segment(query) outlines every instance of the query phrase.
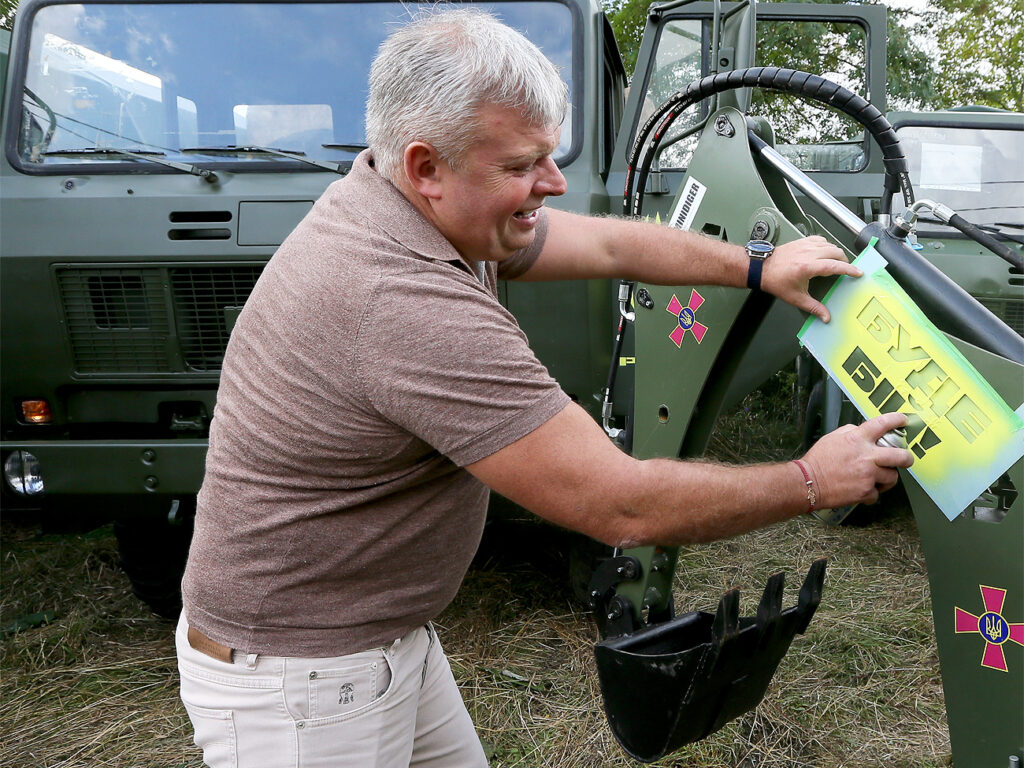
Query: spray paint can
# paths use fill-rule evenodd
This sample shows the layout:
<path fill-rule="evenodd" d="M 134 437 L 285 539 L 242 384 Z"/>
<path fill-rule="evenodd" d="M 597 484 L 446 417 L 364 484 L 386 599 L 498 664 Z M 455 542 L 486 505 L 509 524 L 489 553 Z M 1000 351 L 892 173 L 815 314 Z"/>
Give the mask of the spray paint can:
<path fill-rule="evenodd" d="M 908 449 L 906 430 L 903 428 L 898 428 L 887 432 L 876 441 L 876 445 L 883 447 L 891 447 L 904 449 Z"/>
<path fill-rule="evenodd" d="M 854 504 L 832 509 L 814 510 L 812 513 L 816 518 L 829 525 L 839 525 L 859 505 Z M 887 432 L 875 442 L 880 447 L 889 447 L 905 449 L 909 446 L 906 437 L 906 429 L 898 428 Z"/>

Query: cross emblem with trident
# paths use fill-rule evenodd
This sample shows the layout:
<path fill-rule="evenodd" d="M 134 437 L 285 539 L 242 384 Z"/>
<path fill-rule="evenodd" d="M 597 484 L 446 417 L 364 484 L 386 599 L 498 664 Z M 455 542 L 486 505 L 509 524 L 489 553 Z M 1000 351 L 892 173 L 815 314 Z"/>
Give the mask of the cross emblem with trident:
<path fill-rule="evenodd" d="M 677 317 L 677 325 L 670 334 L 670 339 L 680 349 L 684 337 L 688 331 L 692 333 L 698 344 L 702 342 L 708 327 L 696 321 L 695 314 L 698 308 L 704 303 L 704 299 L 696 290 L 692 290 L 688 305 L 684 307 L 674 294 L 665 310 Z"/>
<path fill-rule="evenodd" d="M 980 586 L 986 613 L 976 616 L 955 606 L 955 634 L 968 633 L 979 634 L 987 641 L 980 666 L 1001 671 L 1008 671 L 1004 647 L 1008 641 L 1024 646 L 1024 623 L 1009 623 L 1001 616 L 1007 590 L 993 587 Z"/>

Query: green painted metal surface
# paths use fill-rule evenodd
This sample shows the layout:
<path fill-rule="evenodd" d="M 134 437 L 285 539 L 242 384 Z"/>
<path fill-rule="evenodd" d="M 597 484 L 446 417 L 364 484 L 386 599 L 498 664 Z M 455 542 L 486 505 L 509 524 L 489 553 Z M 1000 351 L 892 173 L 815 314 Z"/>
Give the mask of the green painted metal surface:
<path fill-rule="evenodd" d="M 954 760 L 956 768 L 987 768 L 1008 765 L 1011 756 L 1024 756 L 1024 586 L 1024 462 L 1018 461 L 1007 474 L 1015 492 L 1005 494 L 1002 512 L 969 509 L 949 522 L 907 472 L 901 472 L 920 532 L 927 565 Z M 706 444 L 723 395 L 743 356 L 744 349 L 766 320 L 766 306 L 757 307 L 746 290 L 689 286 L 644 286 L 655 301 L 653 309 L 637 309 L 634 454 L 641 458 L 701 456 Z M 688 171 L 688 179 L 715 173 L 730 184 L 709 184 L 692 229 L 720 231 L 737 243 L 746 240 L 751 222 L 748 211 L 777 219 L 773 237 L 777 244 L 819 229 L 820 224 L 800 215 L 793 201 L 767 170 L 754 164 L 744 146 L 706 131 Z M 643 565 L 641 579 L 620 585 L 618 594 L 629 599 L 638 619 L 646 607 L 663 610 L 670 594 L 672 566 L 662 558 L 658 569 L 652 569 L 653 547 L 627 551 Z M 1024 371 L 1021 366 L 952 339 L 1013 409 L 1024 403 Z M 703 300 L 686 322 L 698 321 L 708 328 L 699 343 L 692 332 L 683 333 L 678 347 L 671 336 L 682 323 L 669 307 L 690 306 L 694 290 Z M 796 335 L 797 325 L 773 328 L 773 332 Z M 785 220 L 788 214 L 799 222 L 797 227 Z"/>
<path fill-rule="evenodd" d="M 644 286 L 654 301 L 653 309 L 637 308 L 635 327 L 636 348 L 633 453 L 639 458 L 667 457 L 694 458 L 703 454 L 730 384 L 772 305 L 763 294 L 752 295 L 749 290 L 714 286 Z M 777 245 L 820 230 L 815 222 L 803 216 L 796 202 L 783 183 L 756 166 L 750 154 L 745 131 L 737 129 L 731 137 L 706 131 L 693 157 L 683 187 L 690 179 L 699 181 L 707 187 L 690 229 L 734 242 L 746 242 L 756 222 L 768 222 L 769 236 Z M 631 600 L 638 614 L 643 606 L 663 608 L 670 592 L 672 568 L 664 568 L 652 574 L 647 567 L 654 553 L 649 547 L 628 551 L 644 565 L 645 580 L 621 585 L 617 592 Z M 699 303 L 693 314 L 694 321 L 708 328 L 700 339 L 691 331 L 682 333 L 678 346 L 671 336 L 681 327 L 678 314 L 669 310 L 674 298 L 683 308 Z M 782 316 L 790 322 L 772 332 L 795 337 L 803 318 L 797 313 Z M 739 129 L 745 125 L 742 113 L 729 107 L 717 112 Z M 774 371 L 791 359 L 784 351 L 774 362 Z M 648 590 L 655 588 L 657 599 L 652 602 Z"/>
<path fill-rule="evenodd" d="M 1018 461 L 1007 473 L 1018 494 L 999 522 L 971 508 L 949 522 L 910 475 L 901 470 L 901 478 L 910 499 L 925 554 L 954 764 L 958 768 L 985 768 L 1008 765 L 1010 755 L 1024 758 L 1024 640 L 1024 626 L 1010 638 L 1008 624 L 1024 624 L 1024 461 Z M 1024 403 L 1024 367 L 989 354 L 956 339 L 950 339 L 1013 409 Z M 989 617 L 988 628 L 1000 632 L 986 637 L 986 622 L 981 621 L 980 631 L 957 631 L 956 609 L 984 619 L 986 613 L 997 613 L 1000 618 Z M 1006 590 L 999 606 L 994 590 Z"/>

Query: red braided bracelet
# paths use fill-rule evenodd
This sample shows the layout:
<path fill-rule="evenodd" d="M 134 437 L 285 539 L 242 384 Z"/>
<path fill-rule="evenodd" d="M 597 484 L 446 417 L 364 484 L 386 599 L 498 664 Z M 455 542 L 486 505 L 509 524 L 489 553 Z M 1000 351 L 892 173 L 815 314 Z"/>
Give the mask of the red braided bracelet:
<path fill-rule="evenodd" d="M 797 465 L 801 472 L 806 483 L 807 495 L 807 500 L 809 504 L 808 513 L 814 512 L 816 505 L 816 494 L 813 481 L 802 462 L 798 460 L 793 460 L 793 463 Z"/>

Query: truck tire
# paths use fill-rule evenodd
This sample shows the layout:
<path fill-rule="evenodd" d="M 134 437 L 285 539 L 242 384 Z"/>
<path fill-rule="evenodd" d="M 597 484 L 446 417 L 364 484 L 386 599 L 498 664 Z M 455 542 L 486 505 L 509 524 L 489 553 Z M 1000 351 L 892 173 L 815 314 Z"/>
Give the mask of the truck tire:
<path fill-rule="evenodd" d="M 131 582 L 133 593 L 157 615 L 165 619 L 176 620 L 182 607 L 180 586 L 193 530 L 195 497 L 174 501 L 168 513 L 158 515 L 150 514 L 121 518 L 115 521 L 114 530 L 118 543 L 121 567 Z"/>

